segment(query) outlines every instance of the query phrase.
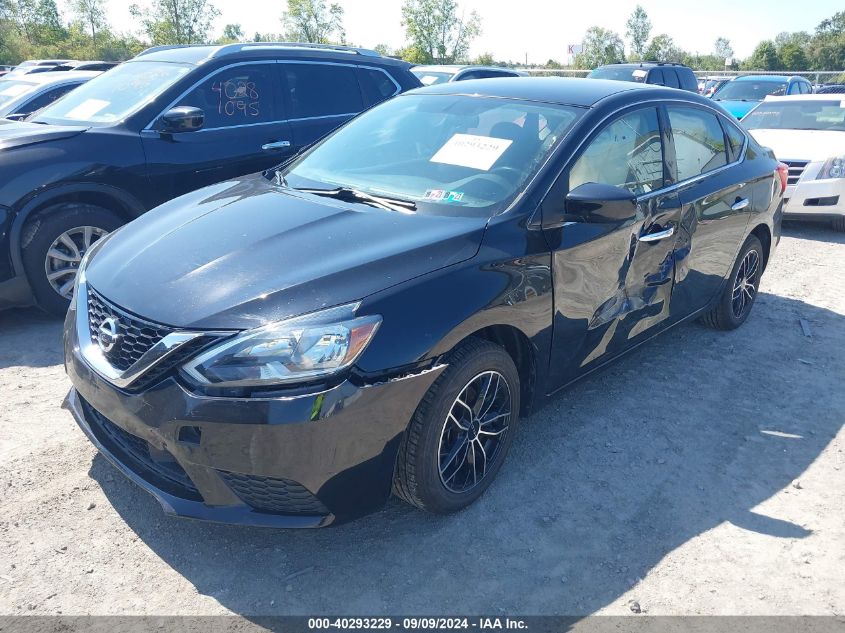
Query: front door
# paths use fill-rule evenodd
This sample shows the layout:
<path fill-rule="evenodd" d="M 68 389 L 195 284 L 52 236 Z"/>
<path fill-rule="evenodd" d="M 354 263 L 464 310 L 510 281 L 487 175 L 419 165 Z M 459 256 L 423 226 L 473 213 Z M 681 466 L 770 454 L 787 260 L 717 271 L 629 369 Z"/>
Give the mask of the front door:
<path fill-rule="evenodd" d="M 148 177 L 156 204 L 207 185 L 270 168 L 291 154 L 293 145 L 289 126 L 280 103 L 275 61 L 233 65 L 211 73 L 173 106 L 192 106 L 202 109 L 205 122 L 200 130 L 173 134 L 161 134 L 152 130 L 141 132 L 148 165 Z"/>
<path fill-rule="evenodd" d="M 636 213 L 633 218 L 615 223 L 568 222 L 561 227 L 544 229 L 552 251 L 555 306 L 553 345 L 549 371 L 552 386 L 559 386 L 609 359 L 634 343 L 654 334 L 668 317 L 674 277 L 674 255 L 681 206 L 676 193 L 665 189 L 668 184 L 664 158 L 665 135 L 661 133 L 660 116 L 656 106 L 631 111 L 605 124 L 588 142 L 584 151 L 561 178 L 566 181 L 554 188 L 544 205 L 544 214 L 548 204 L 561 204 L 564 195 L 579 185 L 592 182 L 616 186 L 636 194 Z"/>

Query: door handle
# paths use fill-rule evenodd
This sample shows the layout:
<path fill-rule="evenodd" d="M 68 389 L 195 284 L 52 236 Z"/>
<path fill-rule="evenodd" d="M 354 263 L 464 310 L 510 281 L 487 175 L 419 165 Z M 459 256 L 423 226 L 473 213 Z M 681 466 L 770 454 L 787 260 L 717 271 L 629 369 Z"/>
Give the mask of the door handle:
<path fill-rule="evenodd" d="M 745 208 L 749 205 L 749 200 L 746 198 L 738 198 L 735 203 L 731 205 L 731 210 L 736 211 L 741 210 Z"/>
<path fill-rule="evenodd" d="M 267 151 L 289 148 L 291 145 L 290 141 L 277 141 L 264 144 L 261 147 L 262 150 Z"/>
<path fill-rule="evenodd" d="M 669 226 L 669 227 L 660 231 L 655 232 L 642 235 L 637 239 L 642 242 L 653 242 L 661 240 L 670 237 L 674 234 L 674 226 Z"/>

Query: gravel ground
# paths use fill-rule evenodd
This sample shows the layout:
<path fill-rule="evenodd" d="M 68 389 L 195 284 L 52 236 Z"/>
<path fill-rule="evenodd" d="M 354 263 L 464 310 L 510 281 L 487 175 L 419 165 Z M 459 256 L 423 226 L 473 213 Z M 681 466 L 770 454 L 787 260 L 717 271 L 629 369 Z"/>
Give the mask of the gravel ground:
<path fill-rule="evenodd" d="M 280 531 L 220 526 L 167 518 L 152 498 L 132 485 L 99 456 L 59 404 L 69 386 L 61 365 L 60 323 L 32 310 L 0 313 L 0 614 L 243 614 L 397 613 L 630 614 L 633 600 L 648 614 L 845 614 L 845 431 L 845 236 L 812 226 L 790 226 L 765 277 L 756 307 L 745 327 L 725 335 L 692 323 L 675 329 L 603 372 L 580 383 L 525 421 L 499 479 L 481 501 L 455 517 L 433 517 L 394 501 L 382 512 L 345 526 L 317 531 Z"/>

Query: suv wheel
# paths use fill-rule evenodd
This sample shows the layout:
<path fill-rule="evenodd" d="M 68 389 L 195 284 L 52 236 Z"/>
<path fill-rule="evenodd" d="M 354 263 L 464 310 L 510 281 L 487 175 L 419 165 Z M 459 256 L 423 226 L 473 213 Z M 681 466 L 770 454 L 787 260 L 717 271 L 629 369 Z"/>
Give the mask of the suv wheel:
<path fill-rule="evenodd" d="M 38 306 L 50 313 L 60 316 L 65 314 L 72 296 L 77 270 L 86 250 L 97 240 L 119 227 L 122 223 L 118 216 L 103 208 L 87 204 L 63 204 L 50 207 L 39 213 L 25 228 L 22 243 L 22 257 L 26 273 Z"/>
<path fill-rule="evenodd" d="M 395 494 L 409 503 L 423 509 L 442 514 L 458 511 L 470 504 L 483 494 L 498 472 L 510 447 L 518 420 L 520 389 L 518 373 L 510 355 L 501 347 L 487 340 L 471 339 L 450 353 L 449 366 L 438 378 L 426 394 L 412 419 L 401 446 L 394 486 Z"/>

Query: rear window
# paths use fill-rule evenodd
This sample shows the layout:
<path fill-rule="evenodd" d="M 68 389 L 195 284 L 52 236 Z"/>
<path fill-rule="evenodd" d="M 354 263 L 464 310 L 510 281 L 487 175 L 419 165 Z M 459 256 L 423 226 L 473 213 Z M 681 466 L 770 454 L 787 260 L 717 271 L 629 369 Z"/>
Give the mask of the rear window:
<path fill-rule="evenodd" d="M 726 82 L 714 95 L 714 100 L 733 100 L 762 101 L 767 95 L 777 96 L 786 94 L 787 82 L 769 81 L 765 80 L 761 81 L 747 80 L 743 81 L 737 80 Z"/>
<path fill-rule="evenodd" d="M 648 75 L 648 71 L 644 69 L 628 67 L 616 67 L 608 66 L 606 67 L 600 67 L 590 72 L 587 76 L 587 78 L 627 81 L 634 81 L 642 83 Z"/>

